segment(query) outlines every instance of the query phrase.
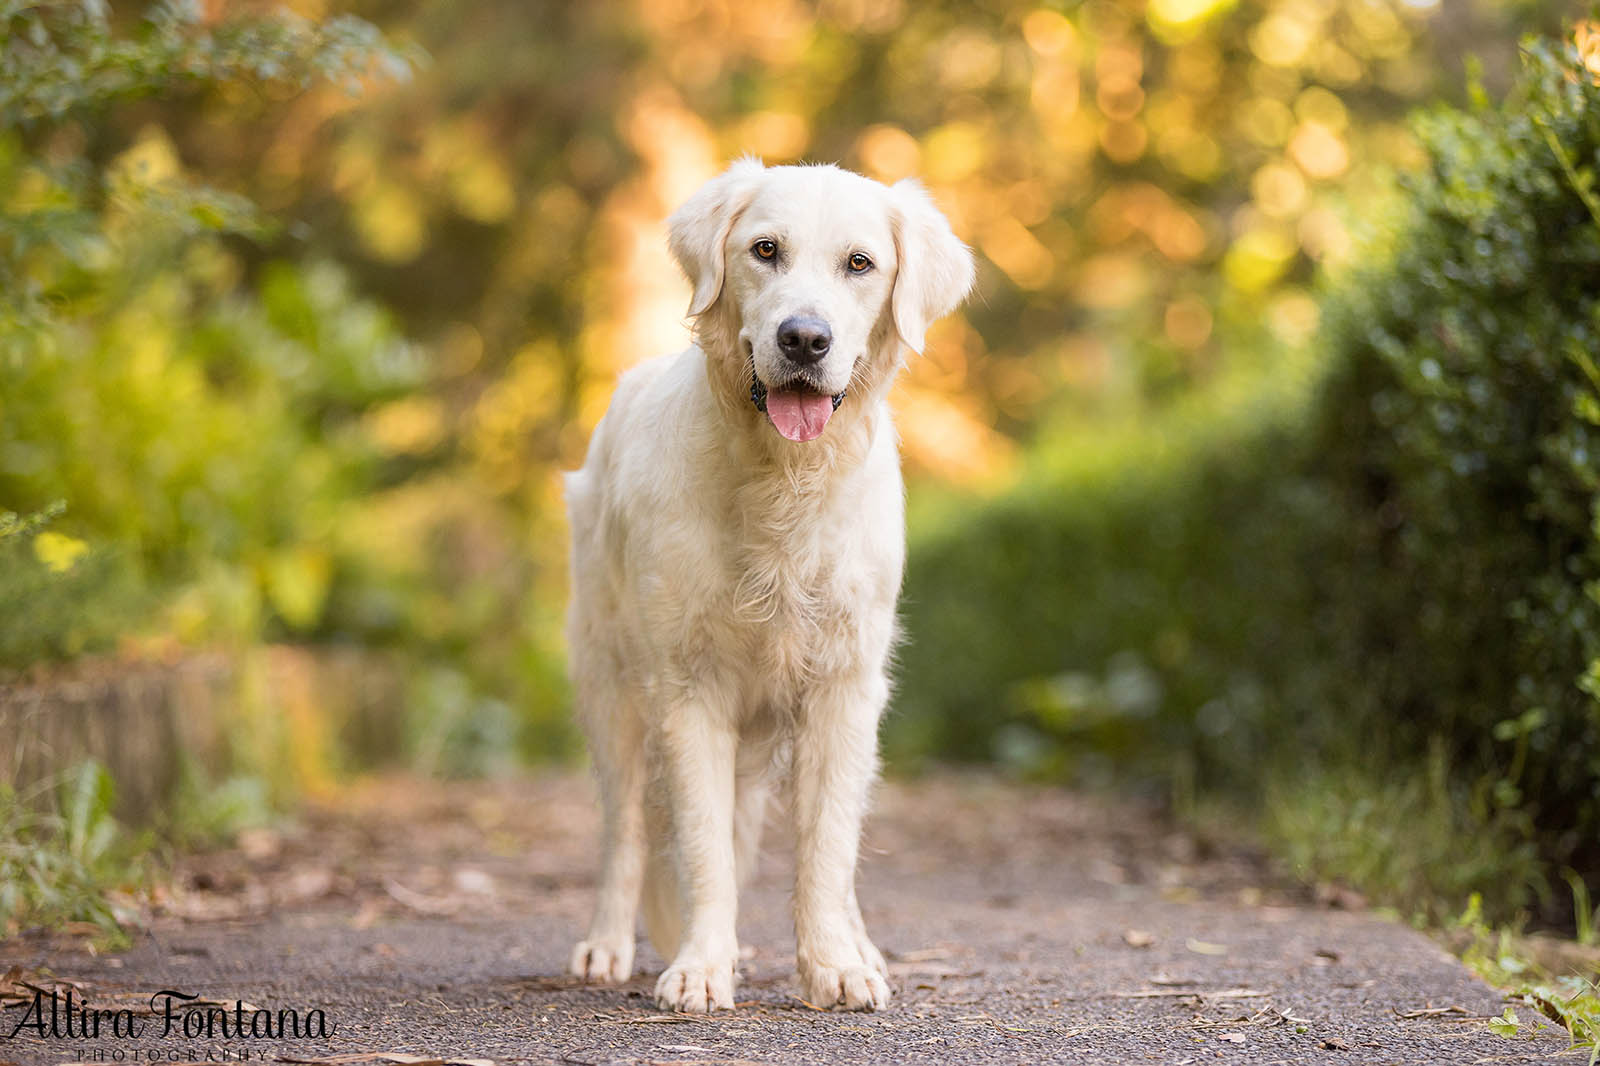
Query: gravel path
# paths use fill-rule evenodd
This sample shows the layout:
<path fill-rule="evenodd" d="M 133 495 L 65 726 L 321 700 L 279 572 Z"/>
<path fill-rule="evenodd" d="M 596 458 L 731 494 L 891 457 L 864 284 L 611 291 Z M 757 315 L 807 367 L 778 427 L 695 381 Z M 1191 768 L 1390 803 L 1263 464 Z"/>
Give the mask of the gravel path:
<path fill-rule="evenodd" d="M 593 884 L 596 825 L 589 783 L 571 775 L 531 779 L 446 785 L 399 779 L 364 782 L 290 827 L 244 834 L 234 850 L 184 860 L 149 929 L 127 953 L 94 956 L 79 943 L 26 939 L 0 944 L 0 1003 L 0 1063 L 152 1061 L 522 1062 L 571 1064 L 920 1063 L 1584 1063 L 1558 1034 L 1501 1039 L 1475 1019 L 1501 1011 L 1501 999 L 1425 936 L 1367 913 L 1320 907 L 1271 881 L 1250 856 L 1205 848 L 1140 809 L 1065 792 L 949 775 L 884 787 L 870 827 L 860 893 L 869 928 L 891 962 L 895 1003 L 875 1015 L 820 1013 L 796 999 L 787 911 L 788 846 L 778 838 L 745 901 L 739 931 L 750 948 L 737 1010 L 700 1020 L 660 1013 L 649 995 L 662 962 L 642 947 L 639 974 L 624 987 L 581 987 L 560 974 L 586 918 Z M 220 1002 L 278 1010 L 322 1011 L 329 1037 L 225 1038 L 213 1011 L 211 1036 L 162 1035 L 165 1017 L 147 1013 L 151 994 L 167 989 Z M 39 1034 L 29 1019 L 35 987 L 108 1011 L 127 1009 L 140 1034 L 93 1039 Z"/>

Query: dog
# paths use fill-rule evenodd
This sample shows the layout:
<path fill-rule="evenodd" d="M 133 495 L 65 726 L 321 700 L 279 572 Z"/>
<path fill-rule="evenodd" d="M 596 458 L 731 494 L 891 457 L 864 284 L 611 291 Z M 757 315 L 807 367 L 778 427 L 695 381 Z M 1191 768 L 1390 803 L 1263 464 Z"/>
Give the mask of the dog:
<path fill-rule="evenodd" d="M 693 346 L 624 373 L 579 470 L 567 475 L 572 587 L 568 632 L 577 713 L 598 779 L 603 817 L 601 872 L 593 921 L 571 955 L 570 971 L 588 981 L 621 982 L 631 975 L 641 893 L 648 935 L 668 965 L 654 988 L 661 1009 L 700 1013 L 732 1007 L 739 948 L 735 930 L 738 890 L 754 863 L 768 803 L 785 775 L 797 854 L 793 902 L 799 980 L 809 1003 L 853 1010 L 878 1010 L 890 1001 L 885 960 L 866 933 L 854 886 L 859 839 L 878 765 L 877 731 L 890 691 L 889 669 L 905 552 L 903 487 L 887 392 L 908 351 L 920 352 L 928 325 L 957 307 L 974 283 L 973 257 L 925 191 L 910 179 L 889 186 L 831 165 L 769 167 L 747 157 L 706 183 L 668 219 L 669 247 L 692 285 Z"/>

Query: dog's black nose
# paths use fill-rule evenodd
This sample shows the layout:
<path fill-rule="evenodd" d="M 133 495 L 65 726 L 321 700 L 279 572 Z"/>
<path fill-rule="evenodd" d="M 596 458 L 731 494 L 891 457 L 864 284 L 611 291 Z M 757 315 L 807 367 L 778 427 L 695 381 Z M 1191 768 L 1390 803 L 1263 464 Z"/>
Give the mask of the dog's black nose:
<path fill-rule="evenodd" d="M 831 348 L 831 330 L 826 322 L 814 316 L 797 315 L 786 318 L 778 328 L 777 339 L 780 350 L 788 360 L 801 364 L 813 364 L 821 360 Z"/>

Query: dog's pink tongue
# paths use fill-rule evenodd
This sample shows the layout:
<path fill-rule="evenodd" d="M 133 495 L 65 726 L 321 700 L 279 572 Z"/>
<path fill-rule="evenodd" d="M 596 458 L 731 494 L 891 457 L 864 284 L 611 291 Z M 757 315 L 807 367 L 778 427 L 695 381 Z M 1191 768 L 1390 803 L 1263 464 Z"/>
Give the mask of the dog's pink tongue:
<path fill-rule="evenodd" d="M 799 442 L 811 441 L 820 436 L 834 409 L 831 397 L 807 390 L 772 390 L 767 395 L 767 412 L 773 424 L 786 439 Z"/>

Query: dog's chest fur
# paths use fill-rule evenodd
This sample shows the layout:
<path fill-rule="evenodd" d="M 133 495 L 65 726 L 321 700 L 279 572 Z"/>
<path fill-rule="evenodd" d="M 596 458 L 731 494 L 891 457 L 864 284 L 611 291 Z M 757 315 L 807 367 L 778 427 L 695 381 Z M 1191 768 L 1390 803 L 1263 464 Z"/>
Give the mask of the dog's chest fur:
<path fill-rule="evenodd" d="M 854 545 L 826 536 L 839 530 L 838 522 L 818 521 L 818 510 L 835 506 L 835 499 L 820 486 L 799 486 L 776 480 L 755 480 L 739 488 L 733 495 L 729 540 L 724 546 L 732 555 L 730 573 L 737 577 L 731 590 L 726 622 L 744 638 L 756 674 L 776 682 L 775 689 L 795 686 L 848 669 L 859 654 L 858 639 L 863 613 L 871 609 L 869 589 L 863 587 L 865 561 L 850 554 Z"/>

